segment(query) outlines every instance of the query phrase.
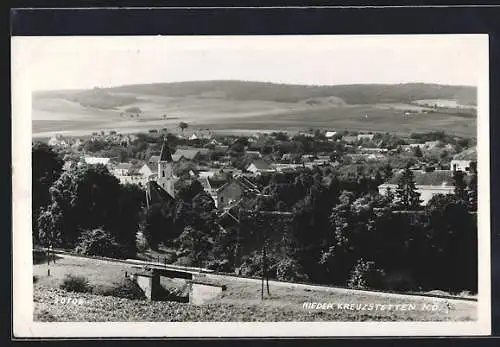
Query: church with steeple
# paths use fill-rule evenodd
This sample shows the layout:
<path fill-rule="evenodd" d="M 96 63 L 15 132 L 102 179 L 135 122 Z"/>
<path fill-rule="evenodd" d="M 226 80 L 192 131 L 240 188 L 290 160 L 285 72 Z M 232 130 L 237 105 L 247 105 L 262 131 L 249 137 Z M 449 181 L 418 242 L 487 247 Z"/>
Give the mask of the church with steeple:
<path fill-rule="evenodd" d="M 172 158 L 172 154 L 170 149 L 165 139 L 162 146 L 159 160 L 158 161 L 158 176 L 157 181 L 158 185 L 166 191 L 170 196 L 175 197 L 175 193 L 174 184 L 180 179 L 174 175 L 173 168 L 174 162 Z"/>

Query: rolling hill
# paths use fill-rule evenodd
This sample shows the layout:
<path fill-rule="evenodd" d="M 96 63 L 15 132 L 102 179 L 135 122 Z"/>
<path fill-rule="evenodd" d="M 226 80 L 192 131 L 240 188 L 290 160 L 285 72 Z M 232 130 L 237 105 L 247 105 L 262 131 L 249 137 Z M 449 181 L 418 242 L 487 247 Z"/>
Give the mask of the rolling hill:
<path fill-rule="evenodd" d="M 377 84 L 317 86 L 297 85 L 242 81 L 195 81 L 188 82 L 142 84 L 84 90 L 46 91 L 33 93 L 33 134 L 47 133 L 48 121 L 52 122 L 52 132 L 74 131 L 83 126 L 82 131 L 88 132 L 105 129 L 113 129 L 123 131 L 140 131 L 161 127 L 174 128 L 181 120 L 189 123 L 192 129 L 199 127 L 211 127 L 215 129 L 272 129 L 329 128 L 404 132 L 411 131 L 447 130 L 462 135 L 475 136 L 475 123 L 476 87 L 414 83 L 389 85 Z M 435 108 L 422 100 L 434 100 L 441 105 L 456 106 Z M 141 109 L 140 115 L 133 116 L 126 110 Z M 405 111 L 413 111 L 412 117 L 404 117 Z"/>
<path fill-rule="evenodd" d="M 366 104 L 400 102 L 408 102 L 425 99 L 447 99 L 456 100 L 463 104 L 476 104 L 476 88 L 463 86 L 448 86 L 433 84 L 413 83 L 392 85 L 382 84 L 366 84 L 319 86 L 280 84 L 261 82 L 237 81 L 196 81 L 194 82 L 185 82 L 154 84 L 131 85 L 103 89 L 106 91 L 118 93 L 122 92 L 129 93 L 178 97 L 194 96 L 223 98 L 242 101 L 249 100 L 256 100 L 292 103 L 311 98 L 319 98 L 335 96 L 343 100 L 348 104 Z"/>

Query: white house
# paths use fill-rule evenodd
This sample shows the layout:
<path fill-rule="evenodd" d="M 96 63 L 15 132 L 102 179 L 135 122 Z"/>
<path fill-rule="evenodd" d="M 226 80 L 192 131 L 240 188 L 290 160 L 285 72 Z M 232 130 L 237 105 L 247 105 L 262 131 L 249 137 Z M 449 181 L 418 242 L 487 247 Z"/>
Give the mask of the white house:
<path fill-rule="evenodd" d="M 260 159 L 256 159 L 258 160 L 254 160 L 247 168 L 247 171 L 251 172 L 255 174 L 261 173 L 264 172 L 270 172 L 275 170 L 267 163 L 264 160 Z"/>
<path fill-rule="evenodd" d="M 344 141 L 347 143 L 351 143 L 351 144 L 356 142 L 358 141 L 358 137 L 356 136 L 343 136 L 342 139 Z"/>
<path fill-rule="evenodd" d="M 85 163 L 91 165 L 98 165 L 96 164 L 109 165 L 110 163 L 110 158 L 101 157 L 85 156 L 84 159 Z"/>
<path fill-rule="evenodd" d="M 132 168 L 132 164 L 130 163 L 118 163 L 113 169 L 113 174 L 116 176 L 126 176 L 128 175 L 131 168 Z"/>
<path fill-rule="evenodd" d="M 157 175 L 157 165 L 152 163 L 146 163 L 138 171 L 141 176 L 147 178 L 152 178 L 152 176 Z"/>
<path fill-rule="evenodd" d="M 216 172 L 214 171 L 199 171 L 198 174 L 199 177 L 202 178 L 210 178 L 214 176 Z"/>
<path fill-rule="evenodd" d="M 249 150 L 245 151 L 245 155 L 249 156 L 250 157 L 255 159 L 262 158 L 262 154 L 258 151 L 247 151 Z"/>
<path fill-rule="evenodd" d="M 217 197 L 217 190 L 225 184 L 226 184 L 226 180 L 216 179 L 212 178 L 214 177 L 201 177 L 197 180 L 202 184 L 204 191 L 208 193 L 212 198 L 214 201 L 216 207 L 219 207 L 218 203 L 219 201 Z"/>
<path fill-rule="evenodd" d="M 424 144 L 425 148 L 428 149 L 434 149 L 438 147 L 440 143 L 440 141 L 426 141 Z"/>
<path fill-rule="evenodd" d="M 358 134 L 357 136 L 357 140 L 371 140 L 369 141 L 373 140 L 374 134 Z"/>
<path fill-rule="evenodd" d="M 425 145 L 426 144 L 420 143 L 411 143 L 413 144 L 403 145 L 401 146 L 402 150 L 408 152 L 418 147 L 421 149 L 424 149 Z"/>
<path fill-rule="evenodd" d="M 54 147 L 60 147 L 65 148 L 69 145 L 67 141 L 61 136 L 63 135 L 55 135 L 48 140 L 48 145 Z"/>
<path fill-rule="evenodd" d="M 327 138 L 331 138 L 334 137 L 337 133 L 338 132 L 332 131 L 328 131 L 325 133 L 325 137 Z"/>
<path fill-rule="evenodd" d="M 473 147 L 459 153 L 454 156 L 450 163 L 450 171 L 461 171 L 466 173 L 470 172 L 471 163 L 477 161 L 476 147 Z"/>
<path fill-rule="evenodd" d="M 414 171 L 415 184 L 417 192 L 421 193 L 420 200 L 422 200 L 422 205 L 426 205 L 432 197 L 438 194 L 454 194 L 454 186 L 450 171 L 444 170 L 438 170 L 440 171 L 428 172 L 424 172 Z M 395 194 L 401 173 L 397 174 L 392 179 L 378 187 L 379 193 L 385 195 L 390 191 Z"/>

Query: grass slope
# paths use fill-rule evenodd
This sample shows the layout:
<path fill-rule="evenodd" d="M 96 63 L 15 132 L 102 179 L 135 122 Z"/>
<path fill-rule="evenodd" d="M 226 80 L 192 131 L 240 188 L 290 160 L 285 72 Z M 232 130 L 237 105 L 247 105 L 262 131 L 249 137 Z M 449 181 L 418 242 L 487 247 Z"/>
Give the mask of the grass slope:
<path fill-rule="evenodd" d="M 371 320 L 390 321 L 465 321 L 477 319 L 477 307 L 475 302 L 460 302 L 417 297 L 399 298 L 361 292 L 327 291 L 296 288 L 270 283 L 270 296 L 266 296 L 264 303 L 260 299 L 260 283 L 225 278 L 209 280 L 226 284 L 227 288 L 222 297 L 198 306 L 189 304 L 169 302 L 153 302 L 124 299 L 98 295 L 66 292 L 59 289 L 59 285 L 66 274 L 82 275 L 88 278 L 90 285 L 105 288 L 122 281 L 125 271 L 132 270 L 127 264 L 67 256 L 63 256 L 58 259 L 56 264 L 50 264 L 51 276 L 47 276 L 47 264 L 34 265 L 34 275 L 38 276 L 38 280 L 34 287 L 34 319 L 40 321 L 224 321 L 367 321 Z M 340 309 L 336 306 L 326 310 L 308 309 L 303 307 L 303 302 L 323 302 L 337 304 L 368 304 L 379 305 L 414 304 L 416 309 L 408 311 L 384 310 L 360 310 Z M 425 304 L 437 304 L 438 311 L 425 311 L 420 308 Z M 67 303 L 60 303 L 63 297 Z"/>

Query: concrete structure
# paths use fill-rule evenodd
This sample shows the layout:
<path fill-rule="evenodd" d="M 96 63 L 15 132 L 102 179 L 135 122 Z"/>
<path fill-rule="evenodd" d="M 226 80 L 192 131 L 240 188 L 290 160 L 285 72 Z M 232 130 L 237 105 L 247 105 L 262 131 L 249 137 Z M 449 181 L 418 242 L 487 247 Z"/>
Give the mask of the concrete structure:
<path fill-rule="evenodd" d="M 189 299 L 189 303 L 196 305 L 202 304 L 208 301 L 212 300 L 221 296 L 222 292 L 226 290 L 226 286 L 200 282 L 196 281 L 191 281 L 190 284 Z"/>
<path fill-rule="evenodd" d="M 158 298 L 158 294 L 160 285 L 160 277 L 156 276 L 152 273 L 144 272 L 140 272 L 133 275 L 137 284 L 141 289 L 145 295 L 148 300 L 155 300 Z"/>
<path fill-rule="evenodd" d="M 219 285 L 193 280 L 193 273 L 185 270 L 178 270 L 160 267 L 151 267 L 147 268 L 143 268 L 131 276 L 144 293 L 148 300 L 162 300 L 186 302 L 197 305 L 205 303 L 207 301 L 212 300 L 220 296 L 226 289 L 226 285 Z M 169 295 L 166 286 L 167 283 L 183 283 L 189 287 L 189 293 L 187 297 L 173 297 Z"/>

